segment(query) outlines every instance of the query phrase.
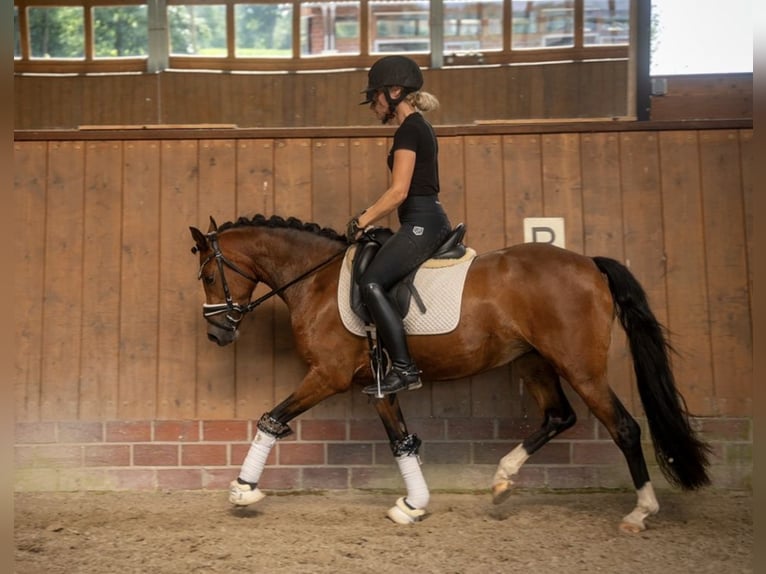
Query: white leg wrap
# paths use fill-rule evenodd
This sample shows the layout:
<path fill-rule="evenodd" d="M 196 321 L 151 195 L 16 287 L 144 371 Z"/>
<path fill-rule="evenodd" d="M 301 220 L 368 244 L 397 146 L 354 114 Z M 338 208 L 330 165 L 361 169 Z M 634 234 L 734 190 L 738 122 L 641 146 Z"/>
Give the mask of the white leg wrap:
<path fill-rule="evenodd" d="M 642 488 L 637 491 L 637 506 L 632 512 L 624 517 L 621 525 L 621 529 L 631 532 L 638 532 L 647 529 L 644 521 L 647 517 L 656 514 L 659 510 L 659 504 L 656 498 L 651 482 L 647 482 Z"/>
<path fill-rule="evenodd" d="M 425 509 L 428 504 L 430 495 L 420 467 L 420 461 L 418 456 L 414 454 L 401 456 L 396 459 L 407 490 L 406 503 L 415 509 Z"/>
<path fill-rule="evenodd" d="M 510 477 L 518 473 L 521 467 L 529 457 L 529 455 L 523 445 L 519 444 L 508 454 L 501 459 L 493 480 L 493 484 L 498 484 L 507 482 L 511 483 Z"/>
<path fill-rule="evenodd" d="M 258 430 L 239 473 L 239 477 L 243 480 L 250 483 L 258 483 L 268 457 L 272 448 L 276 442 L 277 438 Z"/>

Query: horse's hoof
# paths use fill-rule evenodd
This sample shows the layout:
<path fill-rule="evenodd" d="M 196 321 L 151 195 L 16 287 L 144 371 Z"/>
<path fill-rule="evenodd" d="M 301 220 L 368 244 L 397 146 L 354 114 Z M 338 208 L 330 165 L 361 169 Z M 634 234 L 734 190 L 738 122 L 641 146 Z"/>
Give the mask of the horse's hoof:
<path fill-rule="evenodd" d="M 398 524 L 412 524 L 421 520 L 426 512 L 424 509 L 413 509 L 406 505 L 403 496 L 397 500 L 396 505 L 388 510 L 387 515 L 392 521 Z"/>
<path fill-rule="evenodd" d="M 629 534 L 637 534 L 647 529 L 643 523 L 639 524 L 631 522 L 622 521 L 619 527 L 620 531 Z"/>
<path fill-rule="evenodd" d="M 234 505 L 239 506 L 246 506 L 258 502 L 264 498 L 265 494 L 260 489 L 252 487 L 248 485 L 242 485 L 235 480 L 230 483 L 229 492 L 229 502 Z"/>
<path fill-rule="evenodd" d="M 493 504 L 497 505 L 502 503 L 509 499 L 512 493 L 511 484 L 508 480 L 507 481 L 494 484 L 492 488 L 492 500 Z"/>

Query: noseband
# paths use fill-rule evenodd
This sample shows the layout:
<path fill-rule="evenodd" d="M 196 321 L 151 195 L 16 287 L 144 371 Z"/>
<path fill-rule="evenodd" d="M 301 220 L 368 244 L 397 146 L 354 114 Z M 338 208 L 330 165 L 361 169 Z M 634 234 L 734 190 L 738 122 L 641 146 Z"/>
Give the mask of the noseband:
<path fill-rule="evenodd" d="M 270 298 L 281 293 L 289 287 L 311 275 L 345 253 L 345 248 L 334 254 L 327 259 L 280 287 L 273 289 L 269 292 L 244 306 L 233 300 L 224 272 L 224 267 L 227 267 L 246 279 L 257 285 L 259 280 L 245 272 L 232 261 L 223 255 L 219 245 L 217 231 L 212 231 L 206 235 L 212 252 L 201 264 L 198 273 L 198 279 L 202 278 L 203 270 L 208 263 L 215 259 L 219 271 L 225 298 L 225 303 L 209 304 L 203 302 L 203 317 L 211 324 L 219 328 L 229 331 L 236 331 L 245 315 Z M 225 315 L 226 323 L 219 323 L 213 319 L 220 315 Z"/>
<path fill-rule="evenodd" d="M 232 299 L 224 271 L 225 266 L 257 285 L 258 280 L 242 270 L 233 262 L 224 256 L 220 249 L 217 232 L 212 232 L 207 235 L 209 244 L 213 252 L 201 264 L 198 274 L 198 279 L 202 278 L 203 270 L 208 263 L 215 259 L 219 271 L 225 298 L 225 303 L 211 304 L 203 303 L 203 317 L 217 327 L 230 331 L 235 331 L 244 316 L 258 305 L 261 301 L 251 302 L 244 307 Z M 225 314 L 226 323 L 220 323 L 214 320 L 215 316 Z"/>

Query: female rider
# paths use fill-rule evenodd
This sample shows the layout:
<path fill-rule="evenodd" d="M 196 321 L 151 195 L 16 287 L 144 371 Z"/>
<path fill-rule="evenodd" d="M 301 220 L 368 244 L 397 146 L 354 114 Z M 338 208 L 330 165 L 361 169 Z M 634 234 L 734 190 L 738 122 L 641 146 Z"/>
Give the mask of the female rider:
<path fill-rule="evenodd" d="M 396 209 L 400 227 L 375 256 L 360 280 L 361 296 L 375 324 L 378 335 L 391 360 L 391 367 L 381 383 L 380 393 L 389 394 L 421 387 L 420 373 L 409 352 L 402 318 L 387 295 L 393 286 L 433 255 L 451 231 L 451 224 L 439 200 L 438 143 L 432 128 L 421 113 L 435 109 L 439 102 L 432 94 L 422 91 L 423 77 L 418 65 L 412 59 L 399 55 L 381 57 L 368 72 L 368 86 L 362 91 L 366 96 L 364 101 L 383 124 L 398 125 L 387 161 L 392 176 L 390 186 L 373 204 L 352 219 L 348 224 L 347 235 L 350 241 L 356 240 L 363 230 Z M 378 387 L 377 383 L 364 388 L 365 394 L 378 394 Z"/>

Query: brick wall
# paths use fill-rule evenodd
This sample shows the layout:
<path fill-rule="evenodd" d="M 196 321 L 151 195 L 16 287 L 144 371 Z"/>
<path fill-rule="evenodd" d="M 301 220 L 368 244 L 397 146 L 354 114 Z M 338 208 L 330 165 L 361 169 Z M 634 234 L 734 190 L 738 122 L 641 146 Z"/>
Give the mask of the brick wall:
<path fill-rule="evenodd" d="M 246 455 L 257 422 L 249 420 L 158 420 L 138 421 L 16 423 L 15 444 L 15 486 L 17 491 L 136 490 L 225 489 Z M 404 489 L 381 424 L 375 420 L 298 420 L 293 423 L 294 434 L 279 442 L 271 454 L 260 485 L 267 490 Z M 432 490 L 487 490 L 499 459 L 531 432 L 538 422 L 522 418 L 425 418 L 408 420 L 409 428 L 424 441 L 420 451 L 425 478 Z M 625 460 L 600 424 L 589 416 L 531 457 L 515 481 L 521 488 L 632 488 Z M 713 445 L 712 473 L 714 489 L 752 489 L 752 421 L 748 418 L 707 418 L 695 420 L 703 437 Z M 667 486 L 654 462 L 649 442 L 644 447 L 653 482 L 660 488 Z"/>

